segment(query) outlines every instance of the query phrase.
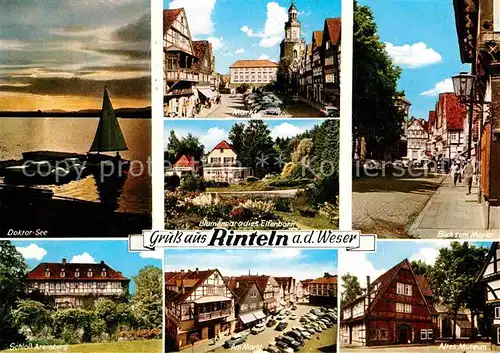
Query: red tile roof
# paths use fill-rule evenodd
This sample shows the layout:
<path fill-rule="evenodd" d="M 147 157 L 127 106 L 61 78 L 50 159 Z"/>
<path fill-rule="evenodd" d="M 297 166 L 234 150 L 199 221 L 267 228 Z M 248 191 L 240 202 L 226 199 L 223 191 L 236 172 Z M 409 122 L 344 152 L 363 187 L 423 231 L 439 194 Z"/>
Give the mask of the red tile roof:
<path fill-rule="evenodd" d="M 323 39 L 323 31 L 314 31 L 313 34 L 313 40 L 315 41 L 316 45 L 316 47 L 321 47 Z"/>
<path fill-rule="evenodd" d="M 265 59 L 267 60 L 240 60 L 236 61 L 233 65 L 229 66 L 232 68 L 246 68 L 267 67 L 279 67 L 278 63 Z"/>
<path fill-rule="evenodd" d="M 167 272 L 164 274 L 166 287 L 173 286 L 177 288 L 176 292 L 166 288 L 165 298 L 178 304 L 182 302 L 204 282 L 213 274 L 218 271 L 215 269 L 211 269 L 200 271 L 198 269 L 194 271 L 188 270 L 189 271 Z"/>
<path fill-rule="evenodd" d="M 327 18 L 325 21 L 325 32 L 327 32 L 329 38 L 333 45 L 339 45 L 341 38 L 341 19 L 339 18 Z"/>
<path fill-rule="evenodd" d="M 463 130 L 464 126 L 464 120 L 467 114 L 466 110 L 459 100 L 455 93 L 440 93 L 440 103 L 444 113 L 446 121 L 447 130 Z"/>
<path fill-rule="evenodd" d="M 431 296 L 434 294 L 433 293 L 427 280 L 424 275 L 416 275 L 416 280 L 424 296 Z"/>
<path fill-rule="evenodd" d="M 246 275 L 244 276 L 240 276 L 232 278 L 237 280 L 241 282 L 255 282 L 257 285 L 262 295 L 264 295 L 270 276 L 260 275 L 262 276 L 254 275 Z"/>
<path fill-rule="evenodd" d="M 182 8 L 178 8 L 180 9 L 167 9 L 163 10 L 163 34 L 165 37 L 165 35 L 172 24 L 179 15 L 184 9 Z"/>
<path fill-rule="evenodd" d="M 28 280 L 44 280 L 75 281 L 89 280 L 96 281 L 103 280 L 110 281 L 129 281 L 122 273 L 114 270 L 103 262 L 99 263 L 65 263 L 64 259 L 62 263 L 41 263 L 32 270 L 28 275 Z M 102 276 L 102 270 L 105 270 L 107 276 Z M 74 276 L 78 269 L 79 275 L 78 277 Z M 46 270 L 49 269 L 48 278 L 46 275 Z M 89 277 L 89 269 L 92 273 L 92 277 Z M 62 270 L 64 270 L 64 277 L 61 277 Z"/>
<path fill-rule="evenodd" d="M 199 164 L 198 163 L 198 162 L 194 160 L 191 156 L 182 155 L 174 164 L 173 166 L 176 167 L 192 167 L 195 169 L 197 169 Z"/>
<path fill-rule="evenodd" d="M 436 117 L 436 112 L 434 111 L 429 111 L 429 117 L 428 122 L 430 127 L 432 127 L 434 125 Z"/>
<path fill-rule="evenodd" d="M 314 280 L 309 283 L 311 284 L 336 284 L 337 282 L 337 276 L 331 276 L 329 277 L 322 277 L 315 279 Z"/>
<path fill-rule="evenodd" d="M 226 140 L 223 140 L 217 144 L 213 149 L 213 150 L 220 149 L 228 149 L 233 150 L 232 145 L 227 142 Z"/>

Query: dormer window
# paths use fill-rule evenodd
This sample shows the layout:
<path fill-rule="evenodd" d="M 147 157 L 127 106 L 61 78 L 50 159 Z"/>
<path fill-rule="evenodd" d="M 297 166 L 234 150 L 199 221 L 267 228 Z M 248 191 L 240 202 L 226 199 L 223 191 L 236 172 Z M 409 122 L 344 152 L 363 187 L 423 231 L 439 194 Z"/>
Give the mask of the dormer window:
<path fill-rule="evenodd" d="M 89 269 L 87 273 L 88 278 L 89 277 L 93 277 L 93 274 L 92 269 Z"/>
<path fill-rule="evenodd" d="M 50 270 L 47 268 L 45 271 L 45 277 L 48 277 L 46 278 L 50 277 Z"/>
<path fill-rule="evenodd" d="M 74 276 L 78 278 L 79 276 L 80 278 L 80 273 L 79 269 L 76 269 L 74 273 Z"/>
<path fill-rule="evenodd" d="M 107 277 L 107 272 L 105 268 L 104 267 L 101 271 L 101 277 Z"/>
<path fill-rule="evenodd" d="M 61 269 L 60 273 L 60 277 L 63 278 L 65 277 L 65 269 Z"/>

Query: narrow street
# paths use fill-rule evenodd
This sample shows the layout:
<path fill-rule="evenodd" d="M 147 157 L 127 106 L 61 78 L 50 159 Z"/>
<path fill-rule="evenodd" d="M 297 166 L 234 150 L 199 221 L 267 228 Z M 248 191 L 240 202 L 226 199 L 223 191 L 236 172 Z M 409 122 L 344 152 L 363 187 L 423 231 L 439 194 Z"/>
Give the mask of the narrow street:
<path fill-rule="evenodd" d="M 408 229 L 437 190 L 446 176 L 442 174 L 430 173 L 426 176 L 423 171 L 421 176 L 413 176 L 406 175 L 402 177 L 387 176 L 383 177 L 365 177 L 353 180 L 352 209 L 353 229 L 359 230 L 366 234 L 377 234 L 382 238 L 409 238 Z"/>
<path fill-rule="evenodd" d="M 219 118 L 229 118 L 248 117 L 245 115 L 232 114 L 236 111 L 246 111 L 242 97 L 229 98 L 229 94 L 221 94 L 221 105 L 215 105 L 210 109 L 205 109 L 196 117 Z M 276 118 L 299 117 L 297 118 L 305 117 L 320 117 L 319 111 L 302 102 L 290 102 L 287 102 L 286 114 L 279 116 L 274 115 L 272 116 L 264 116 L 267 118 Z"/>

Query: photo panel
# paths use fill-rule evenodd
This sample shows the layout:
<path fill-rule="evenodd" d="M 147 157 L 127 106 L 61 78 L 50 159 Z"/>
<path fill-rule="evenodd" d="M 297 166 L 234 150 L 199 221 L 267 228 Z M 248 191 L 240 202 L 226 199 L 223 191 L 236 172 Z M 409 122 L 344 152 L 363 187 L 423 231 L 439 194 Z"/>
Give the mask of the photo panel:
<path fill-rule="evenodd" d="M 32 240 L 0 240 L 0 288 L 2 299 L 0 314 L 0 351 L 35 352 L 137 352 L 162 353 L 163 317 L 163 254 L 158 252 L 140 253 L 129 253 L 127 240 Z"/>
<path fill-rule="evenodd" d="M 495 67 L 497 60 L 495 40 L 489 40 L 495 36 L 496 1 L 478 1 L 471 7 L 468 1 L 418 2 L 358 0 L 354 2 L 353 71 L 353 171 L 352 224 L 354 229 L 388 238 L 494 239 L 500 237 L 499 210 L 499 189 L 494 180 L 498 172 L 498 142 L 495 133 L 498 124 L 495 111 L 496 98 Z"/>
<path fill-rule="evenodd" d="M 165 352 L 185 351 L 200 352 L 223 352 L 229 349 L 256 352 L 280 352 L 287 349 L 308 352 L 336 352 L 337 340 L 337 250 L 269 249 L 241 250 L 166 249 L 165 254 Z"/>
<path fill-rule="evenodd" d="M 125 237 L 132 233 L 151 228 L 151 176 L 150 172 L 151 140 L 151 83 L 150 44 L 151 28 L 150 1 L 121 2 L 107 1 L 100 2 L 18 1 L 2 1 L 0 14 L 2 47 L 0 66 L 2 81 L 0 88 L 0 237 L 75 237 L 104 236 Z"/>

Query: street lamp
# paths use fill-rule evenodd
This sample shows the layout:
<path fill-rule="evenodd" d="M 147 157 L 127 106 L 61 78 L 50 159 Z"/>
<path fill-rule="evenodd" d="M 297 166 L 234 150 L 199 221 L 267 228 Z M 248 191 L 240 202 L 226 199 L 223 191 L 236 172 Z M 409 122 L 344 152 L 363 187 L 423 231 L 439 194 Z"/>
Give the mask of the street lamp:
<path fill-rule="evenodd" d="M 474 111 L 474 106 L 475 100 L 474 93 L 475 95 L 476 76 L 465 72 L 461 72 L 461 73 L 452 77 L 455 94 L 461 102 L 465 103 L 469 103 L 468 129 L 468 133 L 467 158 L 470 159 L 471 157 L 472 143 L 472 119 Z"/>

